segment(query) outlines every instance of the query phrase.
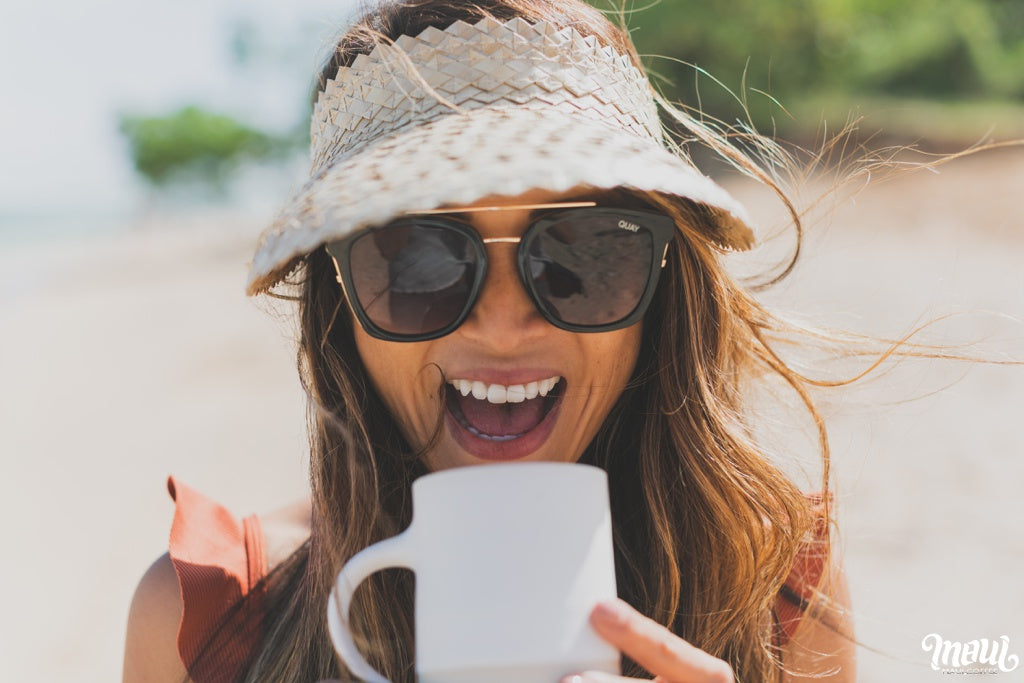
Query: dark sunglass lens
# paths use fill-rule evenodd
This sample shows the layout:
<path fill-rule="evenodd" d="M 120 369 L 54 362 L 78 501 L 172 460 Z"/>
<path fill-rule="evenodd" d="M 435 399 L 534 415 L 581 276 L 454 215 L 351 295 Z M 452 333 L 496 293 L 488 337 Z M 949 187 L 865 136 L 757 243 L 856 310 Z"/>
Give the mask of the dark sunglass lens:
<path fill-rule="evenodd" d="M 604 213 L 569 216 L 551 224 L 532 240 L 529 246 L 528 261 L 533 285 L 541 304 L 549 314 L 568 324 L 584 326 L 608 325 L 623 320 L 635 310 L 644 294 L 652 266 L 653 242 L 651 232 L 633 220 Z"/>
<path fill-rule="evenodd" d="M 401 223 L 368 232 L 355 240 L 350 251 L 349 266 L 358 304 L 375 325 L 386 332 L 401 335 L 421 335 L 433 333 L 455 322 L 466 306 L 476 273 L 476 258 L 469 238 L 455 229 Z"/>

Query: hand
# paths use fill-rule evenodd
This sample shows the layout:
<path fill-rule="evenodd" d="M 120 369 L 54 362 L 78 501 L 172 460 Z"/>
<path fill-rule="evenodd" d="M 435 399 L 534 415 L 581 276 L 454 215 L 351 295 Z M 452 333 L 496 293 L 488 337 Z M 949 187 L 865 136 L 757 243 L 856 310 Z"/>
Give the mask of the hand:
<path fill-rule="evenodd" d="M 676 636 L 667 629 L 641 614 L 621 599 L 597 604 L 591 615 L 591 623 L 599 635 L 653 674 L 657 683 L 734 683 L 734 677 L 730 665 L 697 648 Z M 582 672 L 578 674 L 564 677 L 560 683 L 612 683 L 616 681 L 635 681 L 639 679 L 621 677 L 601 672 Z"/>

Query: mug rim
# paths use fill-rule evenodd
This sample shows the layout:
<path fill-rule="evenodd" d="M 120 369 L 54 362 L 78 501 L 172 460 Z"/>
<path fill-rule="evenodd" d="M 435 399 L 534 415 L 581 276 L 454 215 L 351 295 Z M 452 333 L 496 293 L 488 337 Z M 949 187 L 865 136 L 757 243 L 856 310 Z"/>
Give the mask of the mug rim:
<path fill-rule="evenodd" d="M 447 480 L 451 478 L 470 478 L 482 476 L 478 470 L 488 470 L 488 476 L 493 473 L 491 468 L 506 468 L 513 467 L 521 470 L 528 469 L 569 472 L 570 468 L 574 471 L 587 471 L 591 474 L 579 476 L 600 476 L 606 480 L 607 474 L 604 469 L 591 464 L 574 462 L 532 461 L 530 462 L 505 462 L 453 467 L 437 471 L 432 471 L 417 478 L 412 484 L 412 490 L 415 497 L 416 492 L 437 483 L 441 479 Z"/>

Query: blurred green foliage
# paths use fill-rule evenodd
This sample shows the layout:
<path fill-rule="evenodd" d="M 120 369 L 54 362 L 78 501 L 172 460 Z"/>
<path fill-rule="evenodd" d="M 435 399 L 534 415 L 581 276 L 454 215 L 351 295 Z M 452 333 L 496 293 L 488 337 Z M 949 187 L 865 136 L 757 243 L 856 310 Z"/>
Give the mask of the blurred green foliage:
<path fill-rule="evenodd" d="M 959 143 L 972 140 L 998 121 L 1000 135 L 1024 136 L 1024 0 L 591 0 L 596 7 L 614 13 L 625 5 L 625 21 L 657 85 L 667 97 L 725 122 L 751 121 L 759 130 L 800 137 L 818 128 L 823 116 L 832 127 L 844 125 L 852 107 L 887 112 L 871 122 L 893 134 L 914 139 L 944 138 Z M 197 181 L 222 189 L 242 162 L 274 160 L 301 148 L 307 141 L 304 121 L 294 133 L 274 135 L 196 107 L 186 107 L 163 116 L 123 116 L 120 125 L 137 171 L 154 186 L 163 187 L 176 180 Z M 270 55 L 255 26 L 240 23 L 227 41 L 236 62 L 244 67 L 256 54 L 283 60 L 282 54 Z M 296 102 L 296 119 L 309 115 L 304 102 Z"/>
<path fill-rule="evenodd" d="M 897 97 L 951 101 L 976 100 L 1009 100 L 1024 102 L 1024 0 L 662 0 L 632 13 L 627 5 L 626 22 L 648 67 L 664 79 L 659 85 L 668 97 L 727 121 L 746 117 L 739 101 L 745 101 L 754 122 L 762 129 L 777 121 L 784 129 L 802 125 L 816 126 L 816 121 L 787 122 L 773 98 L 789 109 L 830 94 L 852 103 L 862 96 L 891 99 Z M 595 6 L 608 11 L 609 0 L 592 0 Z M 726 86 L 716 85 L 703 71 Z"/>
<path fill-rule="evenodd" d="M 165 116 L 142 116 L 122 115 L 119 127 L 129 144 L 131 157 L 136 171 L 153 186 L 162 187 L 176 181 L 198 181 L 214 189 L 223 191 L 237 168 L 245 162 L 274 160 L 287 154 L 295 146 L 289 136 L 277 136 L 251 128 L 228 116 L 212 113 L 194 106 L 186 106 Z"/>

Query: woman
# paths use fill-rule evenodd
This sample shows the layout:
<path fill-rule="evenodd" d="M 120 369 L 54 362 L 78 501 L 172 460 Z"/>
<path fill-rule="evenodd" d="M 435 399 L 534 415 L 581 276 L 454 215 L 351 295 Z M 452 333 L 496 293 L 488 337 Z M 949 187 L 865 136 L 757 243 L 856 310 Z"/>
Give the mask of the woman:
<path fill-rule="evenodd" d="M 249 293 L 293 288 L 301 320 L 300 370 L 310 397 L 312 501 L 306 506 L 238 524 L 219 507 L 172 480 L 178 506 L 169 555 L 158 560 L 139 586 L 130 617 L 124 680 L 311 681 L 347 677 L 328 640 L 323 605 L 340 566 L 360 549 L 400 531 L 410 522 L 410 484 L 422 473 L 509 459 L 578 461 L 603 467 L 609 474 L 620 602 L 595 607 L 594 629 L 624 654 L 624 676 L 672 681 L 785 680 L 831 672 L 834 680 L 853 680 L 853 653 L 844 580 L 829 551 L 828 462 L 823 442 L 824 492 L 808 497 L 771 464 L 754 442 L 743 408 L 744 392 L 759 373 L 773 372 L 805 397 L 803 382 L 766 345 L 776 322 L 723 270 L 721 252 L 748 248 L 754 242 L 742 207 L 665 144 L 654 96 L 627 36 L 591 7 L 571 0 L 492 0 L 470 3 L 421 0 L 385 5 L 365 15 L 342 39 L 324 71 L 312 126 L 313 165 L 309 182 L 265 234 L 254 260 Z M 361 590 L 352 612 L 368 660 L 392 681 L 413 680 L 411 577 L 394 571 L 377 574 Z M 750 174 L 771 182 L 752 162 L 689 117 L 666 109 L 706 144 Z M 580 680 L 628 680 L 581 672 Z"/>

